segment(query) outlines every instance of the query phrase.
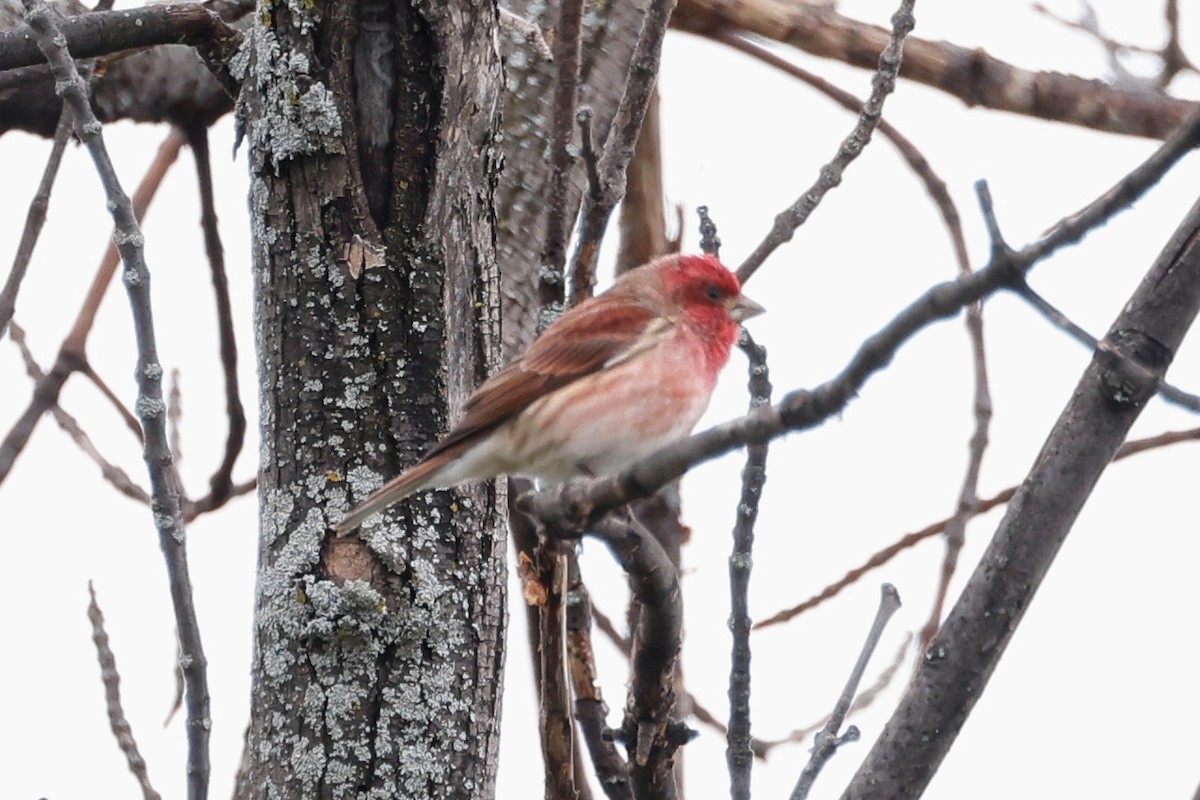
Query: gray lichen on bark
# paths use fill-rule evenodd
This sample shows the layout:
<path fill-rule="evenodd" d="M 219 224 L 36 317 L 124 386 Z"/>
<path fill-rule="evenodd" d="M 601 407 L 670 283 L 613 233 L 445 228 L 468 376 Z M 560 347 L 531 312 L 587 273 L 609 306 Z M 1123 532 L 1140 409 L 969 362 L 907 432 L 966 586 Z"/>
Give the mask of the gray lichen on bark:
<path fill-rule="evenodd" d="M 484 486 L 427 494 L 395 510 L 360 535 L 333 540 L 328 525 L 365 492 L 420 455 L 492 366 L 498 349 L 494 193 L 497 178 L 500 72 L 490 4 L 461 14 L 433 3 L 391 5 L 395 14 L 422 24 L 395 26 L 400 36 L 416 32 L 425 42 L 397 42 L 398 51 L 424 53 L 428 63 L 397 79 L 395 162 L 386 227 L 379 229 L 361 179 L 354 90 L 353 45 L 355 2 L 261 5 L 250 37 L 241 113 L 250 147 L 262 419 L 261 529 L 252 712 L 238 797 L 490 797 L 495 779 L 504 577 L 502 520 L 494 490 Z M 420 116 L 411 113 L 414 103 L 429 105 Z"/>

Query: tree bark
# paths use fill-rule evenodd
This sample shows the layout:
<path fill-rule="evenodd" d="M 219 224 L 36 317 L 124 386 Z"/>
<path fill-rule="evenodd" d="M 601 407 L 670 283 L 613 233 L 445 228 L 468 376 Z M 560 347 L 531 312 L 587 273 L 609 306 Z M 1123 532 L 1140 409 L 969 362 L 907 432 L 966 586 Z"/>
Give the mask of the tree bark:
<path fill-rule="evenodd" d="M 261 526 L 251 720 L 238 797 L 490 797 L 494 791 L 504 608 L 503 518 L 493 485 L 469 487 L 415 497 L 358 534 L 334 540 L 328 527 L 346 508 L 421 454 L 492 366 L 499 348 L 494 196 L 499 160 L 496 144 L 502 79 L 492 3 L 323 2 L 261 6 L 250 33 L 241 118 L 252 151 L 251 184 L 261 396 Z M 369 198 L 358 156 L 380 157 L 369 145 L 389 139 L 391 176 L 382 186 L 373 171 Z"/>

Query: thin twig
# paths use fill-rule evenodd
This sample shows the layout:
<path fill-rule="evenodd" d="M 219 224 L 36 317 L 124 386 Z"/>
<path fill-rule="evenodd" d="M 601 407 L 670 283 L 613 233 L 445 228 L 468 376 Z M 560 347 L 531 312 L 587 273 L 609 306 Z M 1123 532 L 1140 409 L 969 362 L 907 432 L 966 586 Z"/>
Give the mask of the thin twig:
<path fill-rule="evenodd" d="M 181 429 L 183 414 L 183 398 L 181 384 L 181 371 L 177 368 L 171 369 L 167 404 L 169 443 L 174 465 L 177 471 L 179 466 L 183 459 L 181 435 Z"/>
<path fill-rule="evenodd" d="M 902 58 L 904 39 L 916 24 L 913 15 L 914 0 L 902 0 L 900 7 L 892 18 L 892 30 L 887 45 L 879 56 L 879 66 L 872 80 L 872 93 L 862 108 L 853 131 L 842 143 L 833 159 L 821 168 L 817 181 L 790 206 L 776 216 L 772 229 L 736 271 L 743 285 L 774 251 L 793 237 L 796 230 L 806 221 L 828 191 L 840 184 L 845 170 L 865 148 L 881 118 L 885 99 L 894 89 Z"/>
<path fill-rule="evenodd" d="M 617 649 L 628 658 L 632 647 L 630 638 L 620 633 L 611 617 L 593 605 L 592 615 L 598 629 L 605 634 Z"/>
<path fill-rule="evenodd" d="M 893 543 L 873 554 L 868 560 L 802 603 L 779 612 L 755 624 L 755 630 L 783 623 L 828 601 L 859 580 L 867 573 L 887 563 L 902 552 L 913 547 L 923 541 L 943 533 L 954 518 L 950 517 L 930 524 L 919 530 L 906 534 Z M 1113 460 L 1115 462 L 1136 454 L 1188 441 L 1200 441 L 1200 427 L 1186 430 L 1166 432 L 1141 439 L 1128 441 L 1119 449 Z M 1018 487 L 1010 486 L 988 498 L 980 500 L 975 504 L 972 516 L 978 516 L 1011 500 Z"/>
<path fill-rule="evenodd" d="M 1026 281 L 1022 280 L 1014 286 L 1014 291 L 1025 300 L 1047 320 L 1056 327 L 1065 332 L 1089 350 L 1094 350 L 1099 344 L 1099 340 L 1073 321 L 1030 286 Z M 1163 400 L 1200 414 L 1200 396 L 1181 389 L 1163 380 L 1159 385 L 1158 394 Z"/>
<path fill-rule="evenodd" d="M 146 505 L 150 504 L 149 494 L 132 479 L 124 470 L 108 461 L 99 451 L 75 418 L 56 403 L 50 410 L 60 428 L 73 440 L 83 453 L 91 459 L 101 470 L 102 477 L 123 495 Z M 28 375 L 36 382 L 41 381 L 45 376 L 43 371 L 37 363 L 27 345 L 24 330 L 13 320 L 9 329 L 9 336 L 19 349 Z"/>
<path fill-rule="evenodd" d="M 196 501 L 212 508 L 220 507 L 231 497 L 233 489 L 231 474 L 243 446 L 247 425 L 240 394 L 237 366 L 238 361 L 236 340 L 224 254 L 217 221 L 207 130 L 199 127 L 188 132 L 188 139 L 195 157 L 201 207 L 201 228 L 204 236 L 206 256 L 209 263 L 217 314 L 220 357 L 224 382 L 226 403 L 227 433 L 222 459 L 209 481 L 209 496 Z"/>
<path fill-rule="evenodd" d="M 25 18 L 47 60 L 66 104 L 71 108 L 76 134 L 89 150 L 104 186 L 117 231 L 114 238 L 125 265 L 124 279 L 132 311 L 138 352 L 137 377 L 139 391 L 137 405 L 145 436 L 145 458 L 150 478 L 155 522 L 166 562 L 170 587 L 182 648 L 183 667 L 188 679 L 188 800 L 204 800 L 207 796 L 210 767 L 209 750 L 210 719 L 205 657 L 203 652 L 187 568 L 183 521 L 178 494 L 171 470 L 162 387 L 162 370 L 156 347 L 149 292 L 149 275 L 144 256 L 144 238 L 137 222 L 132 202 L 122 189 L 103 140 L 102 129 L 88 101 L 85 82 L 81 78 L 68 51 L 54 12 L 41 0 L 24 0 Z"/>
<path fill-rule="evenodd" d="M 700 246 L 703 253 L 719 257 L 720 248 L 722 243 L 717 233 L 717 227 L 709 215 L 708 206 L 702 205 L 697 207 L 696 212 L 700 220 L 699 225 L 701 235 Z"/>
<path fill-rule="evenodd" d="M 847 718 L 869 707 L 892 682 L 906 661 L 905 657 L 914 637 L 909 633 L 901 642 L 887 667 L 883 669 L 872 684 L 860 692 L 856 696 L 847 713 Z M 780 745 L 806 743 L 818 731 L 829 723 L 831 717 L 827 715 L 820 720 L 803 728 L 796 729 L 780 739 L 756 741 L 756 755 L 763 758 Z"/>
<path fill-rule="evenodd" d="M 1157 82 L 1159 90 L 1164 92 L 1177 74 L 1184 70 L 1199 71 L 1194 63 L 1184 54 L 1180 41 L 1180 25 L 1178 0 L 1167 0 L 1164 10 L 1164 14 L 1168 32 L 1168 37 L 1161 54 L 1163 65 Z"/>
<path fill-rule="evenodd" d="M 44 413 L 56 403 L 68 378 L 86 363 L 86 344 L 100 306 L 120 259 L 115 247 L 111 243 L 107 248 L 71 329 L 61 344 L 53 365 L 36 387 L 25 410 L 0 443 L 0 485 L 5 480 Z M 183 135 L 173 128 L 165 139 L 133 198 L 134 209 L 138 220 L 142 218 L 169 168 L 176 158 L 184 142 Z"/>
<path fill-rule="evenodd" d="M 877 613 L 854 668 L 838 700 L 827 724 L 817 736 L 812 755 L 803 769 L 791 796 L 791 800 L 805 800 L 821 769 L 843 743 L 858 740 L 858 730 L 852 725 L 844 735 L 839 736 L 838 732 L 850 708 L 869 661 L 881 637 L 886 624 L 901 605 L 899 594 L 893 585 L 885 583 L 881 588 L 881 599 Z"/>
<path fill-rule="evenodd" d="M 142 429 L 137 417 L 126 406 L 112 389 L 94 369 L 88 360 L 84 360 L 76 371 L 88 378 L 101 394 L 117 412 L 128 429 L 137 439 L 141 444 L 142 440 Z"/>
<path fill-rule="evenodd" d="M 0 291 L 0 337 L 2 337 L 15 309 L 16 299 L 31 259 L 37 241 L 46 219 L 51 191 L 59 169 L 66 144 L 71 135 L 70 113 L 64 108 L 60 116 L 51 151 L 35 194 L 30 202 L 23 231 L 11 269 L 3 287 Z"/>
<path fill-rule="evenodd" d="M 145 763 L 124 712 L 120 692 L 120 676 L 105 627 L 103 615 L 98 603 L 92 581 L 88 580 L 88 589 L 90 598 L 87 613 L 92 626 L 92 636 L 101 670 L 101 676 L 105 691 L 106 706 L 111 730 L 125 758 L 129 769 L 140 785 L 145 800 L 160 800 L 160 795 L 153 787 L 149 779 Z"/>
<path fill-rule="evenodd" d="M 753 554 L 754 528 L 765 481 L 768 447 L 765 443 L 748 446 L 742 477 L 741 495 L 737 508 L 731 555 L 728 560 L 731 598 L 730 627 L 732 639 L 728 694 L 730 707 L 726 755 L 731 781 L 731 799 L 736 800 L 749 800 L 753 759 L 751 742 L 750 699 L 751 689 L 751 650 L 749 640 L 751 625 L 748 596 Z M 746 330 L 742 328 L 739 346 L 749 360 L 749 410 L 770 405 L 771 387 L 765 349 L 757 344 Z M 709 238 L 716 239 L 715 229 L 706 233 Z"/>

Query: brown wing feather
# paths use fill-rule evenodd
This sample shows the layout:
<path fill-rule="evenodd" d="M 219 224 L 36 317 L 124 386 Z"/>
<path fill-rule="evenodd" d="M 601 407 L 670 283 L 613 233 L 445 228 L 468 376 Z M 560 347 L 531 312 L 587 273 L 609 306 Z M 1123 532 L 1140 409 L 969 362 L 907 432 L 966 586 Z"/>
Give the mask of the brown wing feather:
<path fill-rule="evenodd" d="M 471 437 L 486 433 L 523 410 L 536 400 L 561 387 L 599 370 L 636 344 L 656 316 L 651 310 L 622 298 L 619 302 L 610 293 L 569 311 L 542 336 L 537 339 L 519 359 L 483 383 L 467 401 L 464 418 L 439 442 L 427 452 L 427 459 Z"/>

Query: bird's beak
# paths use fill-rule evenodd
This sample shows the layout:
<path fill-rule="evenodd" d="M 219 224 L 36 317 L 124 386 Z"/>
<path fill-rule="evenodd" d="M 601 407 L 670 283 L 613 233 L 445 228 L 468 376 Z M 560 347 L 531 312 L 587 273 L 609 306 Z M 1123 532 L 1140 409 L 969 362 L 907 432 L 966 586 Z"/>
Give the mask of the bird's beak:
<path fill-rule="evenodd" d="M 739 294 L 732 305 L 729 310 L 730 317 L 735 321 L 742 322 L 760 314 L 766 310 L 761 305 L 747 297 L 743 294 Z"/>

